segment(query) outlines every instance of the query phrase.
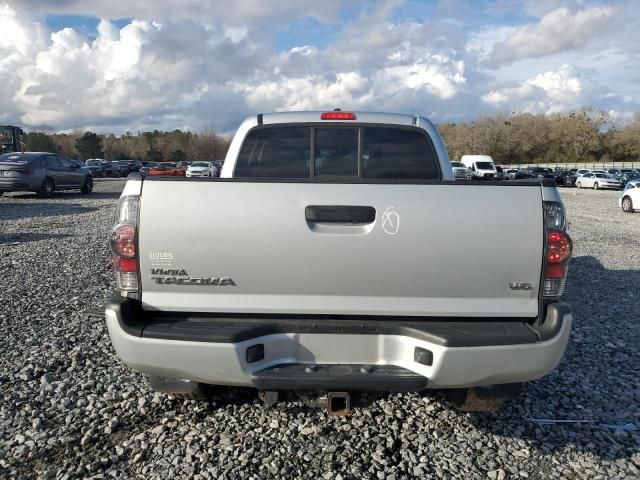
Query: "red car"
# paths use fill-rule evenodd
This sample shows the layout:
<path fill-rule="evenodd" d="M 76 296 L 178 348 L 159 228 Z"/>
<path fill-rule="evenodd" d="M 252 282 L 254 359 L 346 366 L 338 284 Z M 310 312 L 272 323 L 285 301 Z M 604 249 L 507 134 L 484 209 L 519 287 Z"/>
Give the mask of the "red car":
<path fill-rule="evenodd" d="M 170 162 L 162 162 L 149 169 L 149 175 L 177 176 L 185 176 L 187 170 L 182 167 Z"/>

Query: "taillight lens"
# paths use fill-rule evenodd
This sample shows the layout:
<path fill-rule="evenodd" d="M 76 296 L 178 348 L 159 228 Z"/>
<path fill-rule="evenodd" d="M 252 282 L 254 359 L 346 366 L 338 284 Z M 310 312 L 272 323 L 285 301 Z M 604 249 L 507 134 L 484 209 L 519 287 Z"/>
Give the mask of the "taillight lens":
<path fill-rule="evenodd" d="M 117 212 L 116 223 L 111 232 L 111 247 L 113 254 L 113 264 L 118 288 L 123 291 L 131 292 L 135 292 L 139 291 L 138 255 L 137 248 L 137 234 L 139 203 L 139 196 L 125 196 L 120 199 Z"/>
<path fill-rule="evenodd" d="M 559 202 L 544 201 L 544 222 L 546 238 L 546 244 L 543 274 L 542 296 L 548 298 L 556 298 L 561 296 L 564 292 L 565 287 L 569 261 L 572 253 L 572 242 L 567 232 L 568 226 L 564 206 Z"/>
<path fill-rule="evenodd" d="M 570 259 L 572 251 L 572 244 L 571 240 L 566 232 L 559 230 L 551 230 L 547 232 L 547 242 L 545 258 L 542 293 L 543 297 L 559 297 L 564 293 L 569 259 Z"/>
<path fill-rule="evenodd" d="M 546 257 L 547 265 L 556 265 L 565 263 L 570 257 L 572 250 L 571 240 L 564 231 L 556 231 L 552 230 L 547 233 L 547 252 Z"/>
<path fill-rule="evenodd" d="M 111 239 L 111 245 L 113 253 L 121 257 L 130 258 L 135 258 L 136 254 L 136 243 L 135 239 L 136 233 L 136 226 L 125 224 L 119 224 L 112 230 Z"/>

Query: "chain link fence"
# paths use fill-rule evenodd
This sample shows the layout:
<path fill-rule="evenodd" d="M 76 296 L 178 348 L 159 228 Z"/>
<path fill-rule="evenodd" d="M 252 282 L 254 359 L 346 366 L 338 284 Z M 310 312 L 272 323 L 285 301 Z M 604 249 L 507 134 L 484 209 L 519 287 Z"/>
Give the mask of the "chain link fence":
<path fill-rule="evenodd" d="M 501 168 L 514 168 L 521 169 L 529 167 L 539 167 L 555 169 L 557 168 L 564 169 L 569 169 L 573 168 L 578 169 L 606 169 L 610 168 L 625 169 L 640 169 L 640 161 L 636 161 L 634 162 L 593 162 L 571 163 L 546 163 L 524 164 L 503 164 Z"/>

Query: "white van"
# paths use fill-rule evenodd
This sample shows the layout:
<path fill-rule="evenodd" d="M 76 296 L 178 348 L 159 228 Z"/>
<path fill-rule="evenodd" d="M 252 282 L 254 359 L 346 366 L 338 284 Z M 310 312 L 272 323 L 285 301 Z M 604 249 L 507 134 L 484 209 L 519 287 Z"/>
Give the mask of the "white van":
<path fill-rule="evenodd" d="M 493 180 L 497 176 L 497 171 L 491 156 L 485 155 L 463 155 L 460 160 L 472 173 L 474 179 Z"/>

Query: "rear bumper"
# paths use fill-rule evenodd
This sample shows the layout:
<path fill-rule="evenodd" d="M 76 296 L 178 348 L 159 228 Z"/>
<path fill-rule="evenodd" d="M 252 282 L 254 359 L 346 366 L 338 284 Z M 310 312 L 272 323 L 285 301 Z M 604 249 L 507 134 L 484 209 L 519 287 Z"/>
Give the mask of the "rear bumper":
<path fill-rule="evenodd" d="M 191 380 L 210 384 L 248 386 L 264 389 L 295 389 L 321 385 L 322 389 L 343 388 L 347 378 L 354 389 L 373 390 L 420 390 L 424 388 L 457 388 L 529 381 L 544 376 L 558 364 L 566 349 L 572 322 L 571 308 L 563 303 L 549 305 L 543 326 L 535 328 L 521 322 L 483 321 L 451 321 L 353 320 L 266 319 L 212 318 L 190 316 L 149 318 L 149 312 L 141 312 L 134 301 L 114 297 L 106 309 L 106 321 L 112 343 L 118 355 L 130 368 L 149 375 Z"/>

